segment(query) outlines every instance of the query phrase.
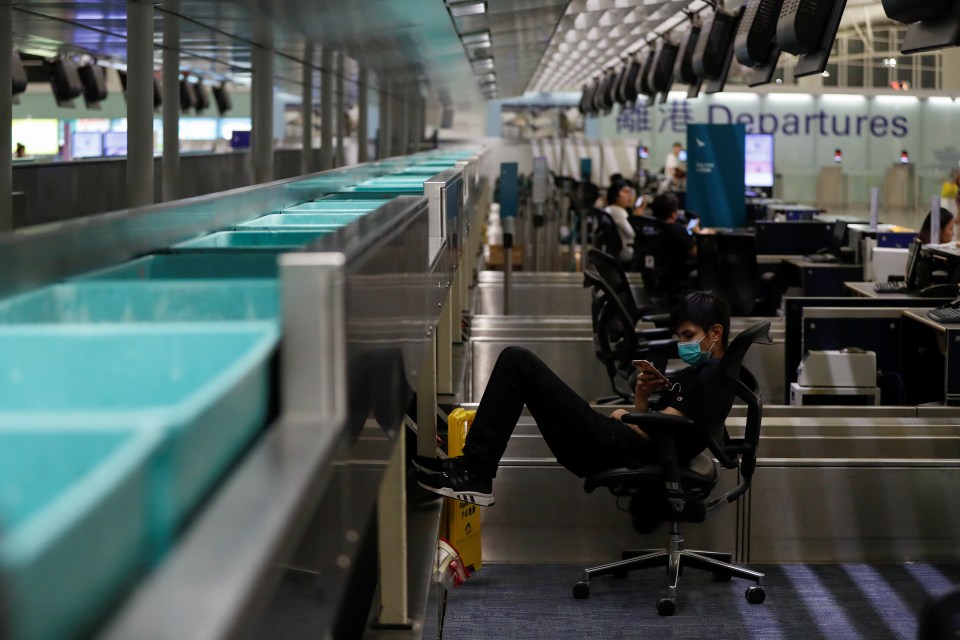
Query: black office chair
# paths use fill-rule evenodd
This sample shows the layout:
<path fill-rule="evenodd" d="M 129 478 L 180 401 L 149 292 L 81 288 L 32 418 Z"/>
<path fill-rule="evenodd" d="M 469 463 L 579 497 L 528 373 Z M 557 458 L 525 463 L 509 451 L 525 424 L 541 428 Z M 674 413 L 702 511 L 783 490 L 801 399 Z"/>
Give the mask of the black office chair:
<path fill-rule="evenodd" d="M 623 246 L 621 238 L 615 222 L 610 214 L 603 210 L 598 208 L 591 208 L 589 214 L 594 222 L 594 226 L 593 243 L 594 247 L 612 256 L 619 256 Z"/>
<path fill-rule="evenodd" d="M 756 239 L 752 234 L 732 233 L 724 233 L 713 235 L 697 235 L 698 289 L 713 291 L 729 302 L 733 316 L 775 315 L 780 306 L 781 290 L 775 274 L 767 273 L 761 276 L 758 268 Z"/>
<path fill-rule="evenodd" d="M 655 313 L 656 307 L 644 289 L 635 290 L 623 265 L 618 259 L 597 249 L 589 249 L 587 256 L 587 265 L 597 272 L 612 288 L 636 323 L 641 321 L 653 323 L 657 327 L 666 327 L 669 320 L 669 313 Z"/>
<path fill-rule="evenodd" d="M 644 289 L 657 314 L 668 313 L 686 292 L 689 282 L 673 273 L 671 267 L 677 257 L 669 255 L 670 247 L 665 239 L 666 232 L 665 223 L 651 216 L 645 215 L 631 221 L 636 233 L 634 241 L 634 255 L 630 270 L 641 274 Z"/>
<path fill-rule="evenodd" d="M 584 486 L 588 493 L 605 486 L 616 496 L 629 496 L 635 527 L 643 533 L 648 533 L 650 516 L 661 515 L 672 522 L 666 549 L 624 553 L 621 561 L 585 569 L 583 580 L 574 586 L 573 595 L 581 599 L 589 597 L 591 579 L 605 574 L 624 578 L 629 571 L 652 567 L 667 567 L 668 594 L 657 602 L 657 610 L 662 615 L 673 615 L 680 571 L 683 566 L 711 571 L 716 579 L 725 580 L 736 576 L 757 583 L 746 590 L 746 599 L 753 604 L 762 603 L 766 596 L 762 586 L 763 574 L 730 563 L 731 554 L 686 550 L 679 522 L 701 522 L 721 508 L 736 501 L 750 489 L 756 463 L 762 415 L 762 403 L 756 378 L 741 364 L 746 353 L 753 343 L 770 344 L 770 321 L 763 321 L 741 333 L 728 347 L 717 370 L 713 396 L 707 400 L 711 410 L 707 419 L 696 423 L 690 419 L 658 413 L 628 414 L 621 419 L 638 426 L 652 436 L 660 455 L 660 462 L 636 468 L 611 469 L 586 478 Z M 693 430 L 697 432 L 708 442 L 708 450 L 681 465 L 677 459 L 675 435 Z M 730 438 L 724 423 L 735 397 L 746 403 L 748 410 L 744 438 Z M 738 472 L 741 480 L 738 486 L 719 498 L 709 499 L 720 478 L 719 465 Z M 649 513 L 652 505 L 662 505 L 662 512 Z"/>
<path fill-rule="evenodd" d="M 597 399 L 597 403 L 624 402 L 632 403 L 637 371 L 632 362 L 639 359 L 648 360 L 661 371 L 665 371 L 667 362 L 676 352 L 676 343 L 667 329 L 657 329 L 638 331 L 631 316 L 609 284 L 596 272 L 584 271 L 585 286 L 591 286 L 595 292 L 591 307 L 591 314 L 595 353 L 606 369 L 615 395 Z"/>

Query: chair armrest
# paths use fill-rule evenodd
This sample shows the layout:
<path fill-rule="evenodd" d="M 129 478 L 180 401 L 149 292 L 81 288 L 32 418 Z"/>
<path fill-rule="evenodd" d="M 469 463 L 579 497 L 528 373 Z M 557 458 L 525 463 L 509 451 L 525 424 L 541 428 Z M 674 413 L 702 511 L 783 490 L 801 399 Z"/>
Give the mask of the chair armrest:
<path fill-rule="evenodd" d="M 668 339 L 672 341 L 672 333 L 669 329 L 663 328 L 649 328 L 647 329 L 638 329 L 637 334 L 649 341 L 656 340 L 663 340 Z"/>
<path fill-rule="evenodd" d="M 673 510 L 678 513 L 682 512 L 685 506 L 685 499 L 680 480 L 680 473 L 676 450 L 676 435 L 680 429 L 696 429 L 696 422 L 686 417 L 653 412 L 649 413 L 631 413 L 621 416 L 621 421 L 638 426 L 652 439 L 660 458 L 662 471 L 665 484 L 665 491 L 668 503 Z"/>
<path fill-rule="evenodd" d="M 669 323 L 670 318 L 670 314 L 654 314 L 650 315 L 645 315 L 641 317 L 641 321 L 652 323 L 659 327 L 666 327 Z"/>

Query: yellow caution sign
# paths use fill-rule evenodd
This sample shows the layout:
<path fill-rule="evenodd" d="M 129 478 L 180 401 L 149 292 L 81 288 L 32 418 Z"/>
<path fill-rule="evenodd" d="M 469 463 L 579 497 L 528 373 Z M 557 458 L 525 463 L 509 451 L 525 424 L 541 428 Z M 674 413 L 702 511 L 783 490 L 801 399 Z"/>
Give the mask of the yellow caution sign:
<path fill-rule="evenodd" d="M 475 571 L 481 567 L 481 541 L 480 510 L 476 505 L 446 497 L 445 502 L 445 521 L 446 529 L 444 537 L 449 540 L 459 553 L 465 566 Z M 453 457 L 461 455 L 467 434 L 475 416 L 476 411 L 469 411 L 462 408 L 456 408 L 448 415 L 448 456 Z"/>

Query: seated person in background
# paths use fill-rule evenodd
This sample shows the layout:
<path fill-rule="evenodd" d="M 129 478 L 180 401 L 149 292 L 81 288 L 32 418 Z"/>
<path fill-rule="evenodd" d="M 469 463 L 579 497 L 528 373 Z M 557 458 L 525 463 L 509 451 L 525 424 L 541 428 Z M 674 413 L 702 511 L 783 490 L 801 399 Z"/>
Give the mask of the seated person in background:
<path fill-rule="evenodd" d="M 692 259 L 696 257 L 697 251 L 696 240 L 687 230 L 686 226 L 682 222 L 678 222 L 678 201 L 675 195 L 669 193 L 655 197 L 651 207 L 653 216 L 664 223 L 666 248 L 665 252 L 668 257 L 668 264 L 663 267 L 670 280 L 679 283 L 684 283 L 689 279 Z"/>
<path fill-rule="evenodd" d="M 622 248 L 618 258 L 622 261 L 628 261 L 632 259 L 635 234 L 634 230 L 629 221 L 630 216 L 636 202 L 636 193 L 633 187 L 629 182 L 621 180 L 610 184 L 607 193 L 607 205 L 605 210 L 615 222 L 622 244 Z"/>
<path fill-rule="evenodd" d="M 940 235 L 939 239 L 931 239 L 931 213 L 928 213 L 923 222 L 917 237 L 920 239 L 923 244 L 943 244 L 952 242 L 954 235 L 955 218 L 946 208 L 940 208 Z"/>
<path fill-rule="evenodd" d="M 525 404 L 533 416 L 547 444 L 560 464 L 580 477 L 621 466 L 636 466 L 659 459 L 652 438 L 640 428 L 620 421 L 627 411 L 619 408 L 608 417 L 594 410 L 531 352 L 517 347 L 507 347 L 499 356 L 481 400 L 461 457 L 446 459 L 415 456 L 414 463 L 418 470 L 418 483 L 429 491 L 482 506 L 493 505 L 492 481 Z M 671 312 L 670 326 L 679 339 L 679 355 L 688 366 L 669 380 L 648 363 L 641 363 L 635 389 L 635 412 L 650 411 L 649 398 L 656 390 L 662 393 L 652 409 L 670 415 L 685 416 L 697 422 L 703 415 L 717 386 L 714 376 L 728 343 L 731 311 L 724 300 L 710 292 L 694 292 L 685 297 Z M 678 459 L 682 464 L 706 449 L 707 441 L 692 431 L 677 440 Z"/>

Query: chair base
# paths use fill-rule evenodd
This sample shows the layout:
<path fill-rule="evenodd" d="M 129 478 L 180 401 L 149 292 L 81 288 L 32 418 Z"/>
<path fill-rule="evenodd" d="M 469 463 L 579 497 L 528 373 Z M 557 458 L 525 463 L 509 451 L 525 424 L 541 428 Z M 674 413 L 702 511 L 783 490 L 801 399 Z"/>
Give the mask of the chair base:
<path fill-rule="evenodd" d="M 686 550 L 684 539 L 675 522 L 670 532 L 666 550 L 630 551 L 624 552 L 624 560 L 585 569 L 583 575 L 583 580 L 574 586 L 573 595 L 579 599 L 589 598 L 591 578 L 609 575 L 623 579 L 630 571 L 655 567 L 667 567 L 667 596 L 657 602 L 657 609 L 660 615 L 672 615 L 675 611 L 675 601 L 678 591 L 679 576 L 684 566 L 712 572 L 716 580 L 728 580 L 735 577 L 753 581 L 757 585 L 748 588 L 744 597 L 752 604 L 761 604 L 766 597 L 762 586 L 764 574 L 729 563 L 732 555 L 718 552 Z"/>

